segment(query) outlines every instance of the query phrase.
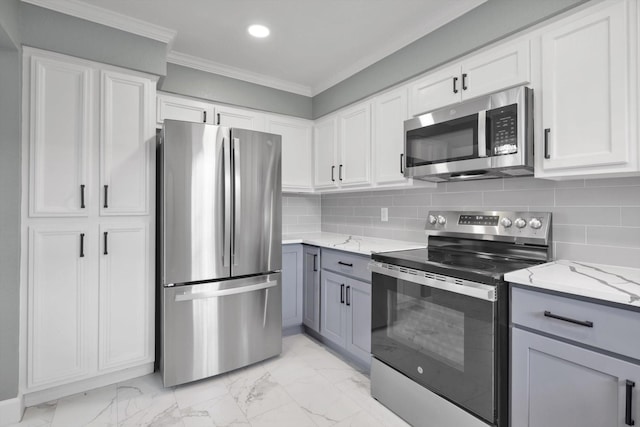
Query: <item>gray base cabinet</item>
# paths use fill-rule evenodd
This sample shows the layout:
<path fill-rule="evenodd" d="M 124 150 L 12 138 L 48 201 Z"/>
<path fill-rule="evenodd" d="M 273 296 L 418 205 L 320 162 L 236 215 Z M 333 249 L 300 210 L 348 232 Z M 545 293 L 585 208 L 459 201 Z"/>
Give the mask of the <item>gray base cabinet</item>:
<path fill-rule="evenodd" d="M 313 246 L 303 245 L 303 305 L 302 309 L 304 325 L 316 332 L 320 332 L 320 248 Z"/>
<path fill-rule="evenodd" d="M 283 245 L 282 254 L 282 325 L 283 329 L 294 326 L 298 326 L 302 324 L 302 306 L 303 284 L 303 246 L 298 243 L 293 245 Z"/>

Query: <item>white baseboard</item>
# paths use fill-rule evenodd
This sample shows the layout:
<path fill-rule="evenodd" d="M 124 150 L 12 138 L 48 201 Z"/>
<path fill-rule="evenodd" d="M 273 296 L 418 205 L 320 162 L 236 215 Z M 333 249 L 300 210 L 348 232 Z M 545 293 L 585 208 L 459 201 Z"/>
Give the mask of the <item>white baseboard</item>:
<path fill-rule="evenodd" d="M 0 402 L 0 426 L 3 426 L 20 422 L 24 411 L 24 403 L 22 395 L 19 395 L 18 397 L 1 401 Z"/>

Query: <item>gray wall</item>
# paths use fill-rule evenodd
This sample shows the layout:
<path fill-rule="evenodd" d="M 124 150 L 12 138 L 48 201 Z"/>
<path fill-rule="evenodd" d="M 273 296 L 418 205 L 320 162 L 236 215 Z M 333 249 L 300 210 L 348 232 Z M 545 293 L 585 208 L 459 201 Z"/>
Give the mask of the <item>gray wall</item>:
<path fill-rule="evenodd" d="M 20 44 L 19 35 L 19 0 L 2 0 L 0 3 L 0 49 L 5 48 L 16 48 Z"/>
<path fill-rule="evenodd" d="M 20 29 L 23 45 L 40 48 L 65 54 L 162 76 L 166 74 L 166 45 L 167 44 L 94 23 L 22 2 L 20 9 L 21 13 L 21 25 Z"/>
<path fill-rule="evenodd" d="M 475 9 L 394 53 L 317 95 L 313 97 L 313 117 L 317 118 L 438 66 L 509 35 L 586 1 L 586 0 L 490 0 Z"/>
<path fill-rule="evenodd" d="M 283 224 L 283 234 L 317 232 L 321 232 L 321 195 L 284 194 L 282 199 L 283 203 L 282 210 L 283 216 L 282 220 Z"/>
<path fill-rule="evenodd" d="M 549 211 L 553 213 L 552 228 L 556 258 L 640 268 L 640 177 L 612 179 L 557 181 L 542 180 L 529 177 L 438 184 L 436 189 L 417 189 L 323 195 L 321 203 L 322 217 L 322 231 L 421 242 L 425 242 L 424 222 L 429 210 L 434 209 Z M 380 207 L 389 207 L 389 221 L 383 223 L 380 219 Z"/>
<path fill-rule="evenodd" d="M 312 111 L 311 98 L 272 88 L 239 80 L 169 63 L 167 67 L 167 75 L 161 84 L 161 90 L 173 93 L 196 97 L 212 101 L 230 104 L 309 119 L 312 119 Z"/>

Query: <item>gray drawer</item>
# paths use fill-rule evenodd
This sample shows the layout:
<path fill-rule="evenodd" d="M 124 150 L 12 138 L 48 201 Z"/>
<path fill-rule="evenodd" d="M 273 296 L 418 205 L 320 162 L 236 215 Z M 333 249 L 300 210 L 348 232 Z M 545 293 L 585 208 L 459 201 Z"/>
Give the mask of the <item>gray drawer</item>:
<path fill-rule="evenodd" d="M 341 251 L 322 248 L 321 265 L 322 269 L 328 270 L 353 277 L 371 283 L 371 273 L 368 269 L 367 266 L 370 260 L 370 257 L 363 256 Z"/>
<path fill-rule="evenodd" d="M 516 287 L 512 287 L 512 324 L 526 327 L 640 360 L 640 340 L 636 338 L 640 327 L 640 313 L 570 298 L 535 291 Z M 549 316 L 558 316 L 583 322 L 592 322 L 593 326 L 589 327 Z"/>

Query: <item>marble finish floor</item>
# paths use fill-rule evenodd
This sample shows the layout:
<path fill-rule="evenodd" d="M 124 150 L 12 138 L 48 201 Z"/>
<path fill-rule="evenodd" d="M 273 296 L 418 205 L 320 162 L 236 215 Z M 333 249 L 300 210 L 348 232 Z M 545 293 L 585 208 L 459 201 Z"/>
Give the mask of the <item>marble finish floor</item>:
<path fill-rule="evenodd" d="M 59 400 L 28 408 L 21 423 L 14 426 L 47 426 L 56 427 L 93 426 L 101 427 L 120 426 L 170 426 L 193 427 L 207 426 L 226 427 L 361 427 L 407 427 L 406 423 L 371 397 L 369 391 L 370 383 L 368 378 L 311 338 L 305 335 L 283 337 L 283 351 L 280 356 L 230 373 L 194 383 L 164 389 L 158 373 L 63 398 Z"/>

